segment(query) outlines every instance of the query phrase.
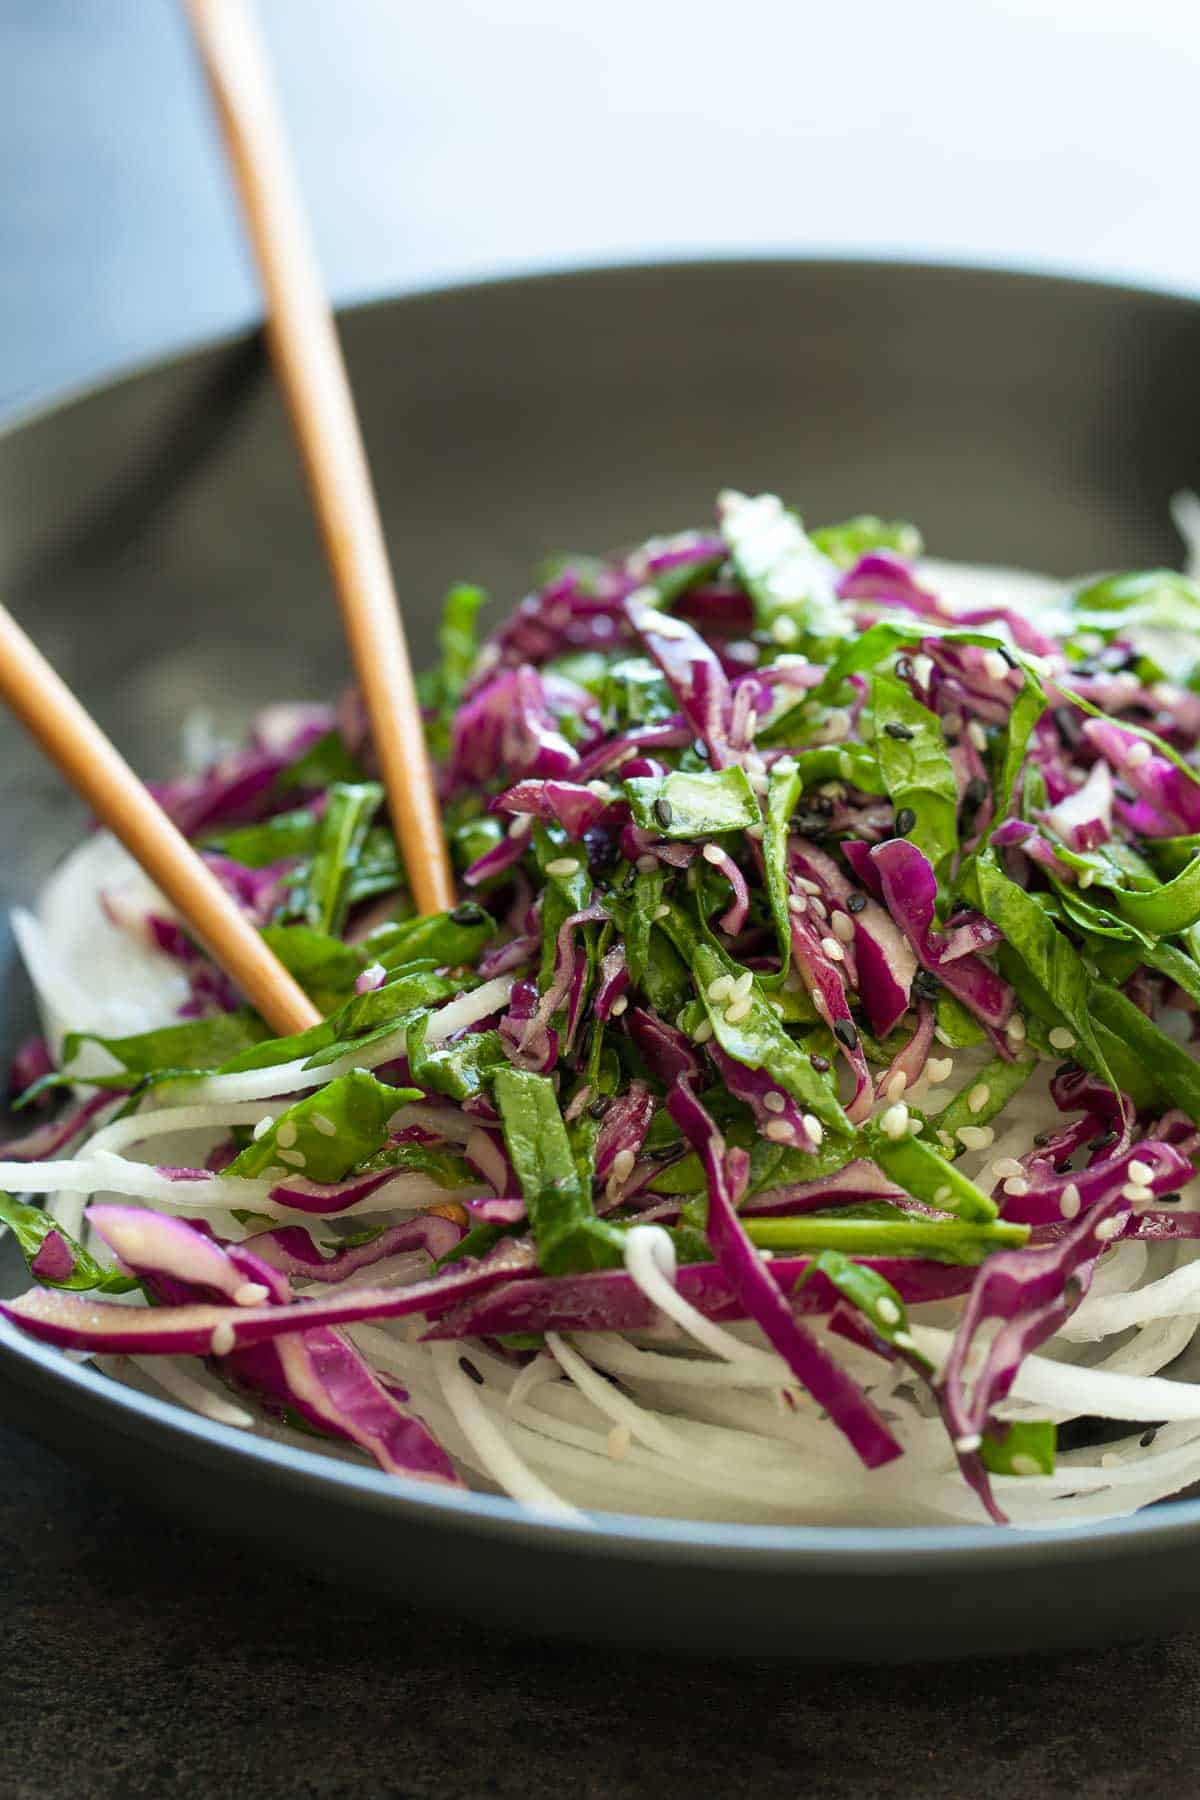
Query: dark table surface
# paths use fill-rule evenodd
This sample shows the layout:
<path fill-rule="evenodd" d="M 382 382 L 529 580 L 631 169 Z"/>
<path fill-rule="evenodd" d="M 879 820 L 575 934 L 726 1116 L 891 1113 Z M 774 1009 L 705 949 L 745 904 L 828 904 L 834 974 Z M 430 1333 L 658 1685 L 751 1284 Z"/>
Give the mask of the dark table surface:
<path fill-rule="evenodd" d="M 1195 237 L 1171 225 L 1187 215 L 1193 169 L 1168 139 L 1190 121 L 1199 45 L 1188 0 L 1101 5 L 1105 28 L 1072 37 L 1066 7 L 1034 58 L 1025 39 L 1045 21 L 1040 9 L 985 5 L 983 36 L 955 35 L 952 0 L 807 10 L 748 0 L 731 36 L 720 3 L 688 6 L 687 56 L 666 81 L 628 80 L 607 49 L 617 35 L 638 43 L 641 71 L 669 63 L 684 8 L 625 0 L 567 16 L 544 0 L 518 0 L 498 11 L 452 0 L 419 15 L 388 0 L 266 0 L 267 21 L 326 267 L 339 294 L 439 279 L 456 271 L 720 244 L 909 249 L 1118 269 L 1187 286 L 1200 282 Z M 4 1626 L 0 1681 L 0 1790 L 15 1797 L 271 1795 L 491 1796 L 860 1795 L 1168 1796 L 1200 1793 L 1200 1636 L 1043 1659 L 1033 1618 L 1027 1659 L 870 1672 L 668 1661 L 546 1646 L 397 1610 L 186 1531 L 111 1496 L 29 1441 L 0 1431 L 0 1572 Z M 25 399 L 246 318 L 254 298 L 177 19 L 166 0 L 5 0 L 0 16 L 0 404 Z M 1132 134 L 1096 129 L 1122 81 L 1159 95 Z M 857 128 L 847 140 L 838 88 L 787 73 L 822 62 L 855 70 Z M 1026 74 L 1020 143 L 995 127 Z M 558 110 L 566 94 L 584 128 L 564 132 Z M 806 193 L 802 241 L 788 195 Z M 1070 52 L 1073 80 L 1058 83 L 1055 58 Z M 880 51 L 864 70 L 863 31 Z M 673 146 L 694 160 L 684 183 Z M 792 179 L 817 164 L 822 182 Z"/>
<path fill-rule="evenodd" d="M 538 1800 L 800 1795 L 820 1800 L 896 1795 L 918 1800 L 956 1800 L 965 1795 L 1123 1800 L 1131 1795 L 1194 1796 L 1200 1789 L 1199 1636 L 1087 1653 L 880 1670 L 685 1661 L 566 1648 L 407 1612 L 171 1526 L 152 1512 L 109 1498 L 46 1452 L 0 1432 L 0 1578 L 7 1640 L 0 1682 L 1 1788 L 14 1799 L 169 1800 L 175 1795 L 280 1797 L 403 1796 L 405 1800 Z"/>

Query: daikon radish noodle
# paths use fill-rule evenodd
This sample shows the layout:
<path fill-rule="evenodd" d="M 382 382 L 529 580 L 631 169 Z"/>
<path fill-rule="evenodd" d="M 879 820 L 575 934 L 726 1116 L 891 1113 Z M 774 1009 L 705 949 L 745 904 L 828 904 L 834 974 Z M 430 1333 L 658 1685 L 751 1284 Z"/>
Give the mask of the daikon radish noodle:
<path fill-rule="evenodd" d="M 1186 1376 L 1200 1305 L 1200 1068 L 1200 586 L 1172 570 L 1058 580 L 928 561 L 915 528 L 866 516 L 810 533 L 777 497 L 722 493 L 713 525 L 604 558 L 565 556 L 488 636 L 479 635 L 480 591 L 454 588 L 422 697 L 462 899 L 448 914 L 414 917 L 359 706 L 278 706 L 254 720 L 249 741 L 160 789 L 161 801 L 321 1009 L 321 1026 L 275 1041 L 110 839 L 94 835 L 67 860 L 16 931 L 42 1006 L 45 1036 L 17 1057 L 23 1136 L 0 1151 L 0 1210 L 37 1284 L 4 1307 L 7 1323 L 222 1423 L 361 1458 L 402 1479 L 499 1490 L 548 1515 L 613 1511 L 779 1523 L 1074 1522 L 1129 1511 L 1200 1480 L 1200 1386 Z"/>

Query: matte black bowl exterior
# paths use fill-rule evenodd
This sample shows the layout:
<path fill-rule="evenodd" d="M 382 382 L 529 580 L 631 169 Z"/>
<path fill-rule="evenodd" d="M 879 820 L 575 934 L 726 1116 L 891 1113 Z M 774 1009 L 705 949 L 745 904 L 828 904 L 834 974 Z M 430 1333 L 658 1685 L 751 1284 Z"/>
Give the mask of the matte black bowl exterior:
<path fill-rule="evenodd" d="M 1200 484 L 1200 302 L 1089 283 L 943 267 L 763 261 L 607 269 L 423 294 L 346 313 L 343 332 L 417 652 L 428 651 L 437 598 L 453 578 L 480 578 L 507 604 L 547 549 L 600 547 L 704 520 L 721 485 L 783 490 L 818 522 L 865 509 L 917 519 L 934 552 L 1060 571 L 1178 560 L 1167 500 L 1180 487 Z M 0 1407 L 8 1417 L 103 1475 L 188 1517 L 302 1558 L 308 1568 L 530 1630 L 646 1648 L 882 1660 L 1056 1645 L 1166 1628 L 1191 1617 L 1200 1592 L 1200 1503 L 1179 1502 L 1110 1526 L 1021 1534 L 982 1528 L 888 1532 L 682 1524 L 601 1517 L 593 1527 L 543 1523 L 495 1497 L 440 1497 L 340 1461 L 256 1441 L 115 1384 L 7 1331 L 0 1339 Z M 200 703 L 233 729 L 258 700 L 330 692 L 345 666 L 295 455 L 256 340 L 236 340 L 158 366 L 19 424 L 0 443 L 0 590 L 137 764 L 154 773 L 170 762 L 181 716 Z M 0 762 L 0 903 L 26 900 L 82 828 L 81 813 L 25 744 L 5 727 Z M 31 1022 L 30 998 L 6 932 L 2 1051 Z M 9 1259 L 7 1292 L 23 1281 Z"/>

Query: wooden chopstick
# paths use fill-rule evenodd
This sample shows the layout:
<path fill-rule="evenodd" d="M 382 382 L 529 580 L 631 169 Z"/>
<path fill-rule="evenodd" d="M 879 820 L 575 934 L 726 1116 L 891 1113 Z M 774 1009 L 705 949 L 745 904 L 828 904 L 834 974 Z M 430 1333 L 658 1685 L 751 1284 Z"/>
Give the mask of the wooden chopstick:
<path fill-rule="evenodd" d="M 10 614 L 0 606 L 0 695 L 77 791 L 180 912 L 194 933 L 277 1035 L 287 1036 L 321 1022 L 321 1015 L 113 745 Z"/>
<path fill-rule="evenodd" d="M 265 292 L 272 354 L 291 411 L 373 736 L 394 826 L 417 907 L 423 913 L 454 906 L 455 892 L 418 705 L 413 675 L 373 486 L 340 346 L 307 232 L 260 43 L 245 0 L 185 0 L 217 109 Z"/>

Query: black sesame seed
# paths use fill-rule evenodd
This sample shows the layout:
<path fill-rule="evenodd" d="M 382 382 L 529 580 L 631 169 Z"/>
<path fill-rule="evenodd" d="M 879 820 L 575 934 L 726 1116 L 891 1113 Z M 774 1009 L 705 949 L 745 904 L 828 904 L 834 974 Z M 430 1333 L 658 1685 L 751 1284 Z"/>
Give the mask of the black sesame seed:
<path fill-rule="evenodd" d="M 911 660 L 907 657 L 901 657 L 896 660 L 895 671 L 898 677 L 904 680 L 909 680 L 913 673 L 913 666 Z"/>
<path fill-rule="evenodd" d="M 1117 1141 L 1118 1134 L 1114 1131 L 1109 1131 L 1088 1141 L 1085 1147 L 1090 1151 L 1096 1151 L 1107 1147 Z"/>
<path fill-rule="evenodd" d="M 999 654 L 1011 669 L 1016 669 L 1018 665 L 1016 660 L 1009 649 L 1003 644 L 998 644 L 996 648 Z"/>
<path fill-rule="evenodd" d="M 915 736 L 911 728 L 898 721 L 887 721 L 884 725 L 884 730 L 889 737 L 899 741 L 909 741 Z"/>
<path fill-rule="evenodd" d="M 1142 1434 L 1139 1440 L 1140 1447 L 1147 1448 L 1153 1444 L 1157 1436 L 1159 1427 L 1153 1426 Z"/>
<path fill-rule="evenodd" d="M 948 748 L 953 748 L 958 747 L 960 740 L 960 734 L 956 732 L 944 732 L 944 741 Z"/>
<path fill-rule="evenodd" d="M 1158 1196 L 1160 1204 L 1174 1204 L 1179 1202 L 1182 1198 L 1181 1192 L 1175 1191 Z"/>
<path fill-rule="evenodd" d="M 664 830 L 670 826 L 673 816 L 673 809 L 670 802 L 664 797 L 658 797 L 653 804 L 653 812 L 658 823 Z"/>
<path fill-rule="evenodd" d="M 853 1023 L 848 1020 L 839 1020 L 833 1024 L 834 1035 L 847 1049 L 852 1050 L 857 1048 L 859 1040 L 857 1031 Z"/>
<path fill-rule="evenodd" d="M 472 1363 L 465 1357 L 459 1357 L 459 1367 L 476 1385 L 484 1385 L 484 1377 Z"/>
<path fill-rule="evenodd" d="M 709 758 L 709 752 L 708 747 L 703 739 L 698 738 L 693 741 L 692 749 L 695 755 L 706 762 Z"/>
<path fill-rule="evenodd" d="M 1073 709 L 1067 706 L 1060 706 L 1052 710 L 1052 717 L 1062 740 L 1069 749 L 1079 744 L 1082 737 L 1081 725 Z"/>
<path fill-rule="evenodd" d="M 897 813 L 895 817 L 896 836 L 905 836 L 912 830 L 916 823 L 916 815 L 914 809 L 907 807 L 902 807 Z"/>
<path fill-rule="evenodd" d="M 1043 1131 L 1035 1134 L 1032 1141 L 1035 1147 L 1044 1148 L 1051 1142 L 1051 1135 Z"/>
<path fill-rule="evenodd" d="M 819 1053 L 815 1053 L 810 1056 L 810 1062 L 813 1069 L 818 1072 L 823 1073 L 828 1072 L 830 1068 L 829 1060 Z"/>
<path fill-rule="evenodd" d="M 486 922 L 487 915 L 482 907 L 476 903 L 468 901 L 456 906 L 449 914 L 450 920 L 454 923 L 461 926 L 475 926 Z"/>
<path fill-rule="evenodd" d="M 859 914 L 864 910 L 867 904 L 867 897 L 861 893 L 855 892 L 847 896 L 845 900 L 845 905 L 850 914 Z"/>
<path fill-rule="evenodd" d="M 590 1102 L 587 1109 L 590 1116 L 594 1119 L 598 1119 L 603 1116 L 606 1110 L 606 1103 L 604 1099 L 598 1097 Z"/>
<path fill-rule="evenodd" d="M 1059 1175 L 1064 1175 L 1072 1172 L 1072 1165 L 1069 1158 L 1053 1164 L 1054 1172 Z"/>
<path fill-rule="evenodd" d="M 1083 1296 L 1083 1286 L 1077 1276 L 1071 1276 L 1064 1286 L 1063 1294 L 1066 1304 L 1070 1307 L 1075 1307 Z"/>
<path fill-rule="evenodd" d="M 936 998 L 939 993 L 941 984 L 938 979 L 932 972 L 922 969 L 917 974 L 913 983 L 913 990 L 919 998 L 930 999 Z"/>

